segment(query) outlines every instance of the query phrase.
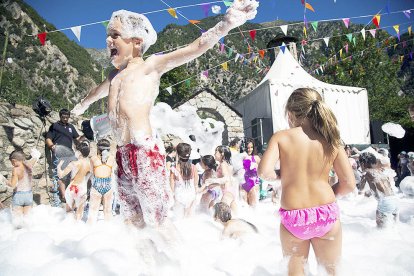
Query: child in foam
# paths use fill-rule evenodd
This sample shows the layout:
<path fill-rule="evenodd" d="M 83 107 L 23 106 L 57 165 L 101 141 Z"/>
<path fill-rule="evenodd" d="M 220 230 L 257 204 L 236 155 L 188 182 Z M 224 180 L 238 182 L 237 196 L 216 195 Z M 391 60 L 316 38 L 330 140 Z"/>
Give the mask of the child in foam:
<path fill-rule="evenodd" d="M 182 205 L 184 208 L 184 216 L 187 217 L 191 215 L 196 197 L 196 191 L 199 191 L 198 185 L 198 181 L 199 177 L 197 171 L 196 166 L 191 163 L 189 159 L 191 151 L 191 145 L 184 143 L 179 143 L 176 148 L 178 158 L 177 163 L 175 167 L 171 167 L 171 171 L 170 180 L 171 189 L 174 193 L 174 196 L 176 203 Z"/>
<path fill-rule="evenodd" d="M 364 152 L 358 157 L 364 174 L 361 180 L 359 189 L 362 190 L 367 182 L 373 194 L 378 201 L 376 213 L 376 222 L 378 227 L 383 227 L 388 225 L 390 221 L 397 222 L 399 213 L 399 200 L 394 192 L 388 175 L 384 172 L 382 168 L 378 166 L 378 161 L 374 154 L 368 152 Z"/>
<path fill-rule="evenodd" d="M 97 155 L 90 158 L 93 170 L 92 186 L 90 192 L 88 219 L 88 223 L 93 223 L 97 220 L 97 215 L 101 202 L 103 203 L 104 216 L 105 220 L 110 220 L 112 217 L 112 206 L 114 193 L 112 185 L 113 180 L 112 176 L 113 168 L 115 164 L 115 159 L 110 150 L 111 143 L 106 139 L 100 139 L 97 144 Z"/>
<path fill-rule="evenodd" d="M 261 178 L 275 180 L 276 176 L 274 170 L 276 163 L 280 158 L 282 193 L 279 213 L 281 217 L 280 236 L 283 254 L 289 258 L 289 275 L 303 275 L 311 243 L 314 250 L 317 260 L 327 271 L 329 275 L 335 274 L 335 269 L 341 255 L 342 241 L 342 232 L 339 217 L 339 208 L 336 202 L 335 195 L 344 195 L 353 191 L 355 187 L 355 179 L 345 151 L 342 145 L 335 115 L 329 107 L 322 101 L 322 97 L 317 91 L 307 88 L 301 88 L 294 91 L 287 100 L 286 112 L 290 129 L 277 132 L 271 137 L 268 148 L 264 154 L 259 165 L 258 173 Z M 338 176 L 339 182 L 331 187 L 328 182 L 328 175 L 332 166 Z"/>
<path fill-rule="evenodd" d="M 76 220 L 81 220 L 83 215 L 85 205 L 87 197 L 87 184 L 88 180 L 91 175 L 91 165 L 88 156 L 90 152 L 89 142 L 86 139 L 78 144 L 76 148 L 77 150 L 76 154 L 78 159 L 77 161 L 71 161 L 63 171 L 62 169 L 63 161 L 60 161 L 57 167 L 58 176 L 61 178 L 71 173 L 71 179 L 70 183 L 66 189 L 65 193 L 66 205 L 66 211 L 68 212 L 75 211 L 75 216 Z"/>
<path fill-rule="evenodd" d="M 200 200 L 200 209 L 205 212 L 209 210 L 216 203 L 220 202 L 223 194 L 221 188 L 219 184 L 213 184 L 207 185 L 206 183 L 208 179 L 212 178 L 216 178 L 216 174 L 217 166 L 214 156 L 210 155 L 205 155 L 201 157 L 201 166 L 204 170 L 201 180 L 201 184 L 204 192 Z"/>
<path fill-rule="evenodd" d="M 33 205 L 32 178 L 32 168 L 34 164 L 38 161 L 41 155 L 40 152 L 35 149 L 32 149 L 31 154 L 32 158 L 28 161 L 26 161 L 25 154 L 21 151 L 16 150 L 10 154 L 9 159 L 13 167 L 12 170 L 12 175 L 10 180 L 7 184 L 13 188 L 12 205 L 13 217 L 20 228 L 20 221 L 24 216 L 28 214 Z"/>
<path fill-rule="evenodd" d="M 157 226 L 163 223 L 167 215 L 169 198 L 166 191 L 167 181 L 165 170 L 165 159 L 162 144 L 154 139 L 149 118 L 150 111 L 158 95 L 161 75 L 198 57 L 211 48 L 232 29 L 255 17 L 258 4 L 255 0 L 237 0 L 228 10 L 222 21 L 208 31 L 204 32 L 200 38 L 187 46 L 172 52 L 161 55 L 154 55 L 144 60 L 143 56 L 146 50 L 156 42 L 157 34 L 148 19 L 143 15 L 126 11 L 118 11 L 113 13 L 107 28 L 107 48 L 110 53 L 112 64 L 119 69 L 111 72 L 106 80 L 96 88 L 92 89 L 89 93 L 72 111 L 75 115 L 80 115 L 94 102 L 108 95 L 108 110 L 114 136 L 118 144 L 116 159 L 118 164 L 118 187 L 124 191 L 119 193 L 122 209 L 126 219 L 138 226 L 148 225 Z"/>
<path fill-rule="evenodd" d="M 253 139 L 248 139 L 246 143 L 247 155 L 243 161 L 243 165 L 245 173 L 244 174 L 244 178 L 245 182 L 241 186 L 247 195 L 247 202 L 251 207 L 255 207 L 257 203 L 259 196 L 259 182 L 260 184 L 259 178 L 257 174 L 257 167 L 260 162 L 260 158 L 257 154 L 255 144 Z"/>

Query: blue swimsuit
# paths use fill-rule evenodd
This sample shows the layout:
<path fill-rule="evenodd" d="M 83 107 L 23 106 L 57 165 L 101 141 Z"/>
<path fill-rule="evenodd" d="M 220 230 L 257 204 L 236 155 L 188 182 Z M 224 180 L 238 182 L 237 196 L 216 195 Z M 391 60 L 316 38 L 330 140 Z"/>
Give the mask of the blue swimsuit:
<path fill-rule="evenodd" d="M 112 186 L 111 183 L 111 176 L 103 178 L 101 177 L 94 177 L 92 183 L 92 187 L 99 192 L 102 196 L 106 194 L 107 192 L 111 190 Z M 101 165 L 95 167 L 94 170 L 98 167 L 101 166 L 106 166 L 112 169 L 112 167 L 105 164 L 101 164 Z"/>

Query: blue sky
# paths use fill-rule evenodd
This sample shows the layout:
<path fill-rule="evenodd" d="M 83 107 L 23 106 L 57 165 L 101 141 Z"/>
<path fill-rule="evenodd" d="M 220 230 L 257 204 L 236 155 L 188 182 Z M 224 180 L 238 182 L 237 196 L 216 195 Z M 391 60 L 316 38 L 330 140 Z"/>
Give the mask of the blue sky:
<path fill-rule="evenodd" d="M 121 9 L 142 13 L 165 9 L 166 5 L 159 0 L 54 0 L 23 0 L 31 6 L 45 19 L 60 29 L 101 21 L 108 20 L 113 11 Z M 391 12 L 410 9 L 414 9 L 414 0 L 307 0 L 314 8 L 316 12 L 306 11 L 307 21 L 317 21 L 327 19 L 354 17 L 375 14 L 382 9 L 383 14 L 388 1 Z M 261 0 L 257 15 L 253 22 L 261 23 L 278 19 L 302 21 L 304 10 L 301 0 Z M 104 27 L 100 24 L 82 27 L 81 41 L 79 42 L 70 30 L 63 31 L 69 38 L 88 48 L 105 48 L 105 40 L 106 36 Z M 182 25 L 189 23 L 183 18 L 175 19 L 165 11 L 161 12 L 153 13 L 147 15 L 157 31 L 161 31 L 167 24 L 174 23 Z M 387 26 L 406 23 L 399 28 L 402 32 L 406 31 L 410 21 L 414 21 L 414 11 L 412 11 L 410 20 L 402 13 L 386 14 L 381 17 L 381 26 Z M 203 19 L 204 13 L 201 6 L 178 9 L 187 19 Z M 183 6 L 209 2 L 214 2 L 214 0 L 162 0 L 173 7 Z M 371 18 L 362 18 L 360 19 L 351 19 L 351 23 L 368 23 Z M 214 5 L 220 5 L 225 12 L 225 5 L 218 1 Z M 390 27 L 387 31 L 394 34 L 394 30 Z M 209 15 L 213 15 L 210 10 Z"/>

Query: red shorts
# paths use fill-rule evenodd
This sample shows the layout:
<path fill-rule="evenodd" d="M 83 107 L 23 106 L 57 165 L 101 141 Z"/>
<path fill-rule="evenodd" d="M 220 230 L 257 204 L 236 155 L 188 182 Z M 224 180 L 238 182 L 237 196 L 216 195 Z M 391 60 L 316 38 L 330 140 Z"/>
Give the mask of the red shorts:
<path fill-rule="evenodd" d="M 158 146 L 151 138 L 147 138 L 145 145 L 141 145 L 129 144 L 119 147 L 116 154 L 116 159 L 118 167 L 117 173 L 118 181 L 118 192 L 122 212 L 126 219 L 137 225 L 142 225 L 144 221 L 147 225 L 156 226 L 162 223 L 166 217 L 169 209 L 170 196 L 167 187 L 168 183 L 166 173 L 165 160 L 165 156 L 161 154 Z"/>

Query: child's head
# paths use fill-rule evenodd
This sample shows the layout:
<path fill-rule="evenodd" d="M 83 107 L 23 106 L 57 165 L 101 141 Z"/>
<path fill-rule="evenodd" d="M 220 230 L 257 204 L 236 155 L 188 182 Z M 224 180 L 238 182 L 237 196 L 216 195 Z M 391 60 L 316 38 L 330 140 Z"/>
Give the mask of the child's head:
<path fill-rule="evenodd" d="M 20 150 L 15 150 L 9 155 L 9 159 L 14 167 L 18 166 L 18 165 L 26 160 L 25 154 Z"/>
<path fill-rule="evenodd" d="M 218 146 L 215 151 L 215 159 L 220 162 L 225 161 L 230 164 L 231 162 L 231 152 L 229 148 L 229 147 L 222 145 L 220 146 Z"/>
<path fill-rule="evenodd" d="M 77 145 L 76 149 L 80 152 L 83 157 L 88 157 L 89 153 L 90 153 L 90 149 L 89 142 L 88 140 L 84 140 L 82 141 Z"/>
<path fill-rule="evenodd" d="M 205 155 L 201 157 L 201 165 L 205 170 L 207 169 L 211 169 L 216 170 L 217 166 L 214 156 L 210 155 Z"/>
<path fill-rule="evenodd" d="M 377 159 L 374 154 L 373 154 L 369 152 L 363 152 L 359 157 L 359 161 L 362 168 L 362 169 L 369 168 L 373 168 L 376 164 L 377 163 Z"/>
<path fill-rule="evenodd" d="M 253 139 L 249 138 L 248 140 L 247 138 L 246 145 L 246 149 L 247 153 L 249 156 L 253 155 L 257 155 L 257 150 Z"/>
<path fill-rule="evenodd" d="M 170 142 L 165 142 L 164 145 L 164 149 L 165 147 L 166 154 L 170 154 L 174 152 L 175 150 L 173 144 Z"/>
<path fill-rule="evenodd" d="M 298 88 L 290 96 L 287 102 L 285 111 L 288 116 L 289 125 L 292 127 L 296 127 L 301 126 L 303 122 L 307 119 L 315 131 L 324 137 L 326 141 L 327 141 L 331 151 L 335 148 L 339 148 L 341 144 L 340 134 L 337 125 L 337 119 L 332 111 L 323 101 L 321 96 L 316 90 L 309 88 Z"/>
<path fill-rule="evenodd" d="M 108 36 L 112 35 L 110 31 L 116 30 L 120 31 L 120 35 L 122 39 L 128 39 L 137 38 L 142 39 L 141 47 L 141 54 L 143 55 L 148 49 L 152 45 L 156 42 L 157 38 L 157 34 L 147 17 L 141 14 L 136 13 L 124 10 L 119 10 L 114 12 L 113 12 L 110 20 L 108 24 L 107 29 Z M 115 22 L 119 20 L 121 24 L 119 30 L 117 27 Z"/>
<path fill-rule="evenodd" d="M 189 160 L 191 152 L 191 147 L 189 144 L 185 143 L 179 143 L 176 148 L 177 154 L 179 159 L 185 162 L 186 162 Z"/>
<path fill-rule="evenodd" d="M 222 222 L 225 223 L 230 220 L 231 220 L 232 216 L 231 215 L 231 210 L 230 206 L 223 202 L 219 202 L 221 203 L 216 203 L 214 206 L 214 219 L 218 219 Z"/>
<path fill-rule="evenodd" d="M 105 150 L 110 151 L 110 144 L 109 140 L 105 139 L 100 139 L 97 144 L 97 153 L 99 154 L 103 154 L 101 153 Z"/>
<path fill-rule="evenodd" d="M 191 152 L 191 147 L 189 144 L 185 143 L 179 143 L 176 148 L 176 151 L 178 156 L 178 160 L 177 164 L 179 165 L 180 169 L 180 174 L 187 184 L 190 178 L 191 180 L 192 174 L 192 167 L 190 162 L 189 161 L 190 156 Z"/>
<path fill-rule="evenodd" d="M 240 149 L 241 139 L 237 137 L 233 139 L 229 144 L 229 146 L 238 150 Z"/>

